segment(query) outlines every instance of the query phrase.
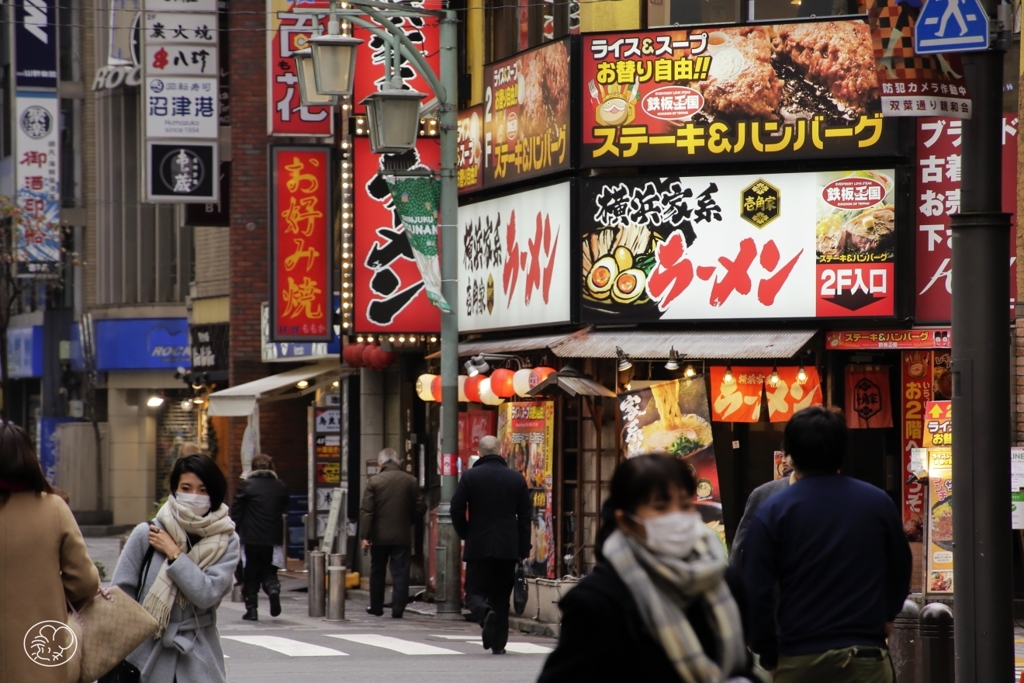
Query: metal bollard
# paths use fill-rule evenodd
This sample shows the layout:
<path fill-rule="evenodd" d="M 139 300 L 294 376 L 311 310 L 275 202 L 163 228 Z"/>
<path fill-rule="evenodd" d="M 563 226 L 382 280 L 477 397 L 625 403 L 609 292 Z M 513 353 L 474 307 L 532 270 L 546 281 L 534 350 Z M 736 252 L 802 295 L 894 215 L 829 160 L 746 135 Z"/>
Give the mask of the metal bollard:
<path fill-rule="evenodd" d="M 890 654 L 896 673 L 896 679 L 894 683 L 921 683 L 918 674 L 918 662 L 920 655 L 919 620 L 921 610 L 916 603 L 906 599 L 902 611 L 896 616 L 893 633 L 888 637 L 888 643 Z"/>
<path fill-rule="evenodd" d="M 329 565 L 327 569 L 328 576 L 327 621 L 345 621 L 345 581 L 347 569 L 344 565 L 344 554 L 330 554 L 329 559 Z"/>
<path fill-rule="evenodd" d="M 309 617 L 325 617 L 325 573 L 326 557 L 324 553 L 319 551 L 311 551 L 309 555 L 308 596 L 309 605 L 308 612 Z"/>
<path fill-rule="evenodd" d="M 954 666 L 954 635 L 953 612 L 948 606 L 938 603 L 933 603 L 924 607 L 920 614 L 920 633 L 922 656 L 922 665 L 919 679 L 931 683 L 953 683 L 955 679 Z"/>

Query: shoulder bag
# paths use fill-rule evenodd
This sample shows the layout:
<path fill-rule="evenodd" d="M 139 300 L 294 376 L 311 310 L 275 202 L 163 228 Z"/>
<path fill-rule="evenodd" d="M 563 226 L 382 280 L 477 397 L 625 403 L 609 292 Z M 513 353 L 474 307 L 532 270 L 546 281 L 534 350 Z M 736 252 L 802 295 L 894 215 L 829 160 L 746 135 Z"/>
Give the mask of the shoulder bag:
<path fill-rule="evenodd" d="M 513 606 L 516 614 L 520 616 L 524 613 L 528 600 L 529 590 L 529 586 L 527 582 L 527 566 L 525 561 L 521 561 L 516 564 L 515 581 L 513 591 Z"/>

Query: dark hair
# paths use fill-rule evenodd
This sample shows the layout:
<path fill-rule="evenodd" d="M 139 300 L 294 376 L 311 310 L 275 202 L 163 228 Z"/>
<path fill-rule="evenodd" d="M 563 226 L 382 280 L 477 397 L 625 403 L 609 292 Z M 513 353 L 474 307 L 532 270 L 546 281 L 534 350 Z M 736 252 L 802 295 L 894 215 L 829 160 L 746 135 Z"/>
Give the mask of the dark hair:
<path fill-rule="evenodd" d="M 211 512 L 219 509 L 223 503 L 227 492 L 227 483 L 223 474 L 217 465 L 210 457 L 200 453 L 179 458 L 175 463 L 170 475 L 171 490 L 172 494 L 177 492 L 181 475 L 185 473 L 193 473 L 200 479 L 207 490 L 211 504 Z"/>
<path fill-rule="evenodd" d="M 267 470 L 274 471 L 273 459 L 269 455 L 263 454 L 254 455 L 252 462 L 252 470 Z"/>
<path fill-rule="evenodd" d="M 805 474 L 815 474 L 834 473 L 841 468 L 848 444 L 848 428 L 841 412 L 828 408 L 817 406 L 798 411 L 785 427 L 783 446 L 784 452 L 792 458 L 795 467 Z"/>
<path fill-rule="evenodd" d="M 673 489 L 680 489 L 693 496 L 696 490 L 696 480 L 690 466 L 684 460 L 662 453 L 632 457 L 623 461 L 616 468 L 611 480 L 609 497 L 604 503 L 601 510 L 602 523 L 596 539 L 595 550 L 598 560 L 604 559 L 600 548 L 617 527 L 614 511 L 621 510 L 628 514 L 634 514 L 640 506 L 653 501 L 666 501 L 670 499 Z"/>
<path fill-rule="evenodd" d="M 30 490 L 37 494 L 54 492 L 43 473 L 31 439 L 27 431 L 18 425 L 4 421 L 0 427 L 0 480 L 19 490 Z M 5 504 L 11 493 L 0 488 L 0 505 Z"/>

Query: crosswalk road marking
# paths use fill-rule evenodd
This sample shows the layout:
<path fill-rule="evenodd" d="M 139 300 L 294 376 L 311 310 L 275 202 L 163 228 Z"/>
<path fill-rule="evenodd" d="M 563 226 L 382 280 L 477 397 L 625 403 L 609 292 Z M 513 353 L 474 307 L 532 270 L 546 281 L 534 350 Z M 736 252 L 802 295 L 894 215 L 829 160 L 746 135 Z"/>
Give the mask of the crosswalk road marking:
<path fill-rule="evenodd" d="M 552 652 L 553 648 L 533 643 L 519 642 L 510 642 L 506 644 L 506 651 L 521 654 L 547 654 Z M 482 640 L 480 636 L 468 635 L 447 635 L 435 634 L 433 637 L 449 640 L 482 645 Z"/>
<path fill-rule="evenodd" d="M 299 641 L 275 636 L 256 636 L 221 636 L 225 639 L 268 649 L 290 657 L 314 657 L 337 656 L 347 656 L 347 653 L 320 646 Z"/>
<path fill-rule="evenodd" d="M 327 634 L 327 637 L 340 639 L 355 643 L 387 649 L 407 655 L 419 656 L 424 655 L 462 655 L 462 652 L 387 636 L 372 634 L 357 634 L 353 635 L 343 634 Z"/>

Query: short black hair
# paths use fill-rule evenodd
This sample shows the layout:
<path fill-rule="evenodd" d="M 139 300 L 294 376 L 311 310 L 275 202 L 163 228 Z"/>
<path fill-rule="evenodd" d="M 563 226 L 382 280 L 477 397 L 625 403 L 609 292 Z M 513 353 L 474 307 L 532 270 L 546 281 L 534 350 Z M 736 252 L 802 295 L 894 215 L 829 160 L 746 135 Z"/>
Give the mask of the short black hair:
<path fill-rule="evenodd" d="M 834 473 L 841 468 L 848 446 L 849 436 L 845 419 L 840 412 L 820 406 L 815 406 L 797 412 L 785 427 L 783 447 L 784 452 L 792 458 L 794 465 L 801 473 L 810 474 Z"/>
<path fill-rule="evenodd" d="M 227 491 L 227 481 L 217 464 L 207 455 L 199 453 L 180 458 L 176 461 L 170 475 L 171 492 L 176 494 L 181 475 L 185 473 L 195 474 L 205 486 L 211 502 L 211 511 L 217 511 L 224 502 Z"/>
<path fill-rule="evenodd" d="M 696 479 L 690 465 L 680 458 L 662 453 L 636 456 L 622 461 L 616 468 L 610 483 L 610 495 L 602 506 L 601 515 L 602 526 L 599 530 L 595 545 L 598 559 L 603 559 L 601 549 L 605 541 L 617 527 L 614 512 L 621 509 L 627 514 L 634 514 L 640 506 L 650 502 L 670 500 L 673 489 L 680 489 L 693 496 L 696 491 Z"/>

